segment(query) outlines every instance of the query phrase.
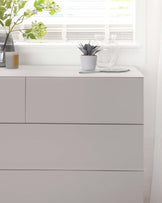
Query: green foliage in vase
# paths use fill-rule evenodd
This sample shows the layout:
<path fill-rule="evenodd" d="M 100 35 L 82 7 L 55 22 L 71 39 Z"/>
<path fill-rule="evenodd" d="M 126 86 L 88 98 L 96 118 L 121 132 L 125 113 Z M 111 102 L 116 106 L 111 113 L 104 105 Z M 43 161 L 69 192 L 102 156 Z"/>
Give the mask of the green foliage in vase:
<path fill-rule="evenodd" d="M 39 22 L 35 21 L 31 23 L 31 27 L 28 29 L 22 29 L 18 26 L 21 24 L 26 20 L 39 13 L 42 12 L 46 11 L 47 12 L 51 15 L 53 15 L 59 11 L 60 9 L 59 4 L 58 6 L 54 0 L 37 0 L 33 1 L 33 7 L 31 10 L 31 2 L 27 1 L 29 0 L 0 0 L 0 25 L 4 30 L 6 33 L 6 39 L 4 43 L 3 50 L 5 50 L 8 38 L 11 33 L 16 31 L 20 31 L 25 38 L 30 39 L 39 39 L 46 35 L 47 31 L 47 29 L 43 22 Z M 30 8 L 27 7 L 30 3 Z"/>

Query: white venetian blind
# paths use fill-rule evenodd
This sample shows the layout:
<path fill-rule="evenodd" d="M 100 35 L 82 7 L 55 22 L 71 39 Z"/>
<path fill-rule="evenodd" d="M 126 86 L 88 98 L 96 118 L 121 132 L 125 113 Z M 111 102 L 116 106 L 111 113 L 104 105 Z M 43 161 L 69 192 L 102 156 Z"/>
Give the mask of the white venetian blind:
<path fill-rule="evenodd" d="M 56 0 L 56 4 L 60 5 L 61 9 L 60 13 L 56 14 L 57 15 L 51 16 L 46 13 L 41 14 L 35 17 L 31 20 L 43 21 L 48 27 L 48 32 L 44 39 L 45 40 L 58 40 L 62 41 L 62 40 L 66 41 L 83 40 L 96 40 L 94 39 L 103 40 L 107 40 L 115 37 L 119 41 L 134 41 L 135 23 L 135 0 Z M 29 21 L 25 23 L 29 24 Z M 33 0 L 30 0 L 31 3 Z"/>

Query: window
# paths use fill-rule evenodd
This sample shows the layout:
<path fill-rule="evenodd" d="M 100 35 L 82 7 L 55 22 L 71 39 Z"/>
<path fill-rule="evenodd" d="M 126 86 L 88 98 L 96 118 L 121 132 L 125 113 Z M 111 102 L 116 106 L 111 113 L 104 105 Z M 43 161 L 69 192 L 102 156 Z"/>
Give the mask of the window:
<path fill-rule="evenodd" d="M 32 21 L 35 20 L 44 22 L 48 26 L 48 31 L 47 35 L 42 39 L 45 40 L 69 41 L 80 40 L 107 40 L 115 38 L 117 40 L 121 42 L 131 42 L 135 40 L 135 1 L 137 0 L 56 0 L 56 3 L 60 5 L 61 9 L 60 13 L 51 16 L 46 13 L 41 14 L 31 19 Z M 24 26 L 28 26 L 29 22 L 28 20 Z M 35 0 L 30 0 L 31 3 Z"/>

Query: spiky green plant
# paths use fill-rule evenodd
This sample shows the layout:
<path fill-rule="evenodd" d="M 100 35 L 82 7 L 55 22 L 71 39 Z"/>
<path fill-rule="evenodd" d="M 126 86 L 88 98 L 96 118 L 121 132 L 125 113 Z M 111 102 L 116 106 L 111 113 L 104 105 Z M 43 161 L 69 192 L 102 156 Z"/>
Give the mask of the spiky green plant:
<path fill-rule="evenodd" d="M 0 25 L 4 30 L 6 34 L 6 38 L 3 47 L 3 51 L 5 50 L 8 38 L 11 33 L 16 31 L 20 31 L 23 35 L 23 37 L 25 37 L 28 39 L 37 39 L 41 38 L 46 35 L 46 26 L 41 22 L 36 22 L 38 21 L 32 22 L 31 29 L 20 29 L 19 26 L 21 24 L 27 19 L 41 12 L 46 11 L 51 15 L 53 15 L 59 11 L 60 7 L 56 4 L 54 0 L 34 0 L 33 3 L 33 7 L 32 9 L 28 8 L 32 6 L 27 2 L 30 0 L 0 0 Z"/>
<path fill-rule="evenodd" d="M 100 50 L 101 52 L 101 47 L 96 45 L 91 45 L 90 43 L 84 44 L 80 43 L 78 47 L 79 49 L 83 54 L 83 55 L 87 56 L 90 55 L 88 56 L 93 56 L 96 55 Z"/>

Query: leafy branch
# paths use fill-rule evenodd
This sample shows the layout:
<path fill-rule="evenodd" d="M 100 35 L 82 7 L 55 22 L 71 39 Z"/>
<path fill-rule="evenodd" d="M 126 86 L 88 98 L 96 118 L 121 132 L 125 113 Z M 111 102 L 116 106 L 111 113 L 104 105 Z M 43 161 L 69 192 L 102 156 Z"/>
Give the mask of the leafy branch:
<path fill-rule="evenodd" d="M 47 11 L 50 15 L 54 15 L 56 13 L 60 10 L 60 7 L 56 4 L 54 0 L 35 0 L 33 3 L 33 9 L 29 9 L 28 6 L 28 0 L 0 0 L 0 25 L 4 30 L 6 34 L 6 38 L 3 47 L 3 51 L 5 50 L 6 46 L 9 36 L 12 32 L 19 31 L 24 35 L 22 36 L 28 39 L 39 39 L 46 35 L 47 31 L 47 27 L 43 24 L 45 23 L 34 21 L 36 22 L 32 22 L 31 27 L 30 29 L 17 29 L 16 27 L 23 23 L 24 21 L 41 12 Z"/>

